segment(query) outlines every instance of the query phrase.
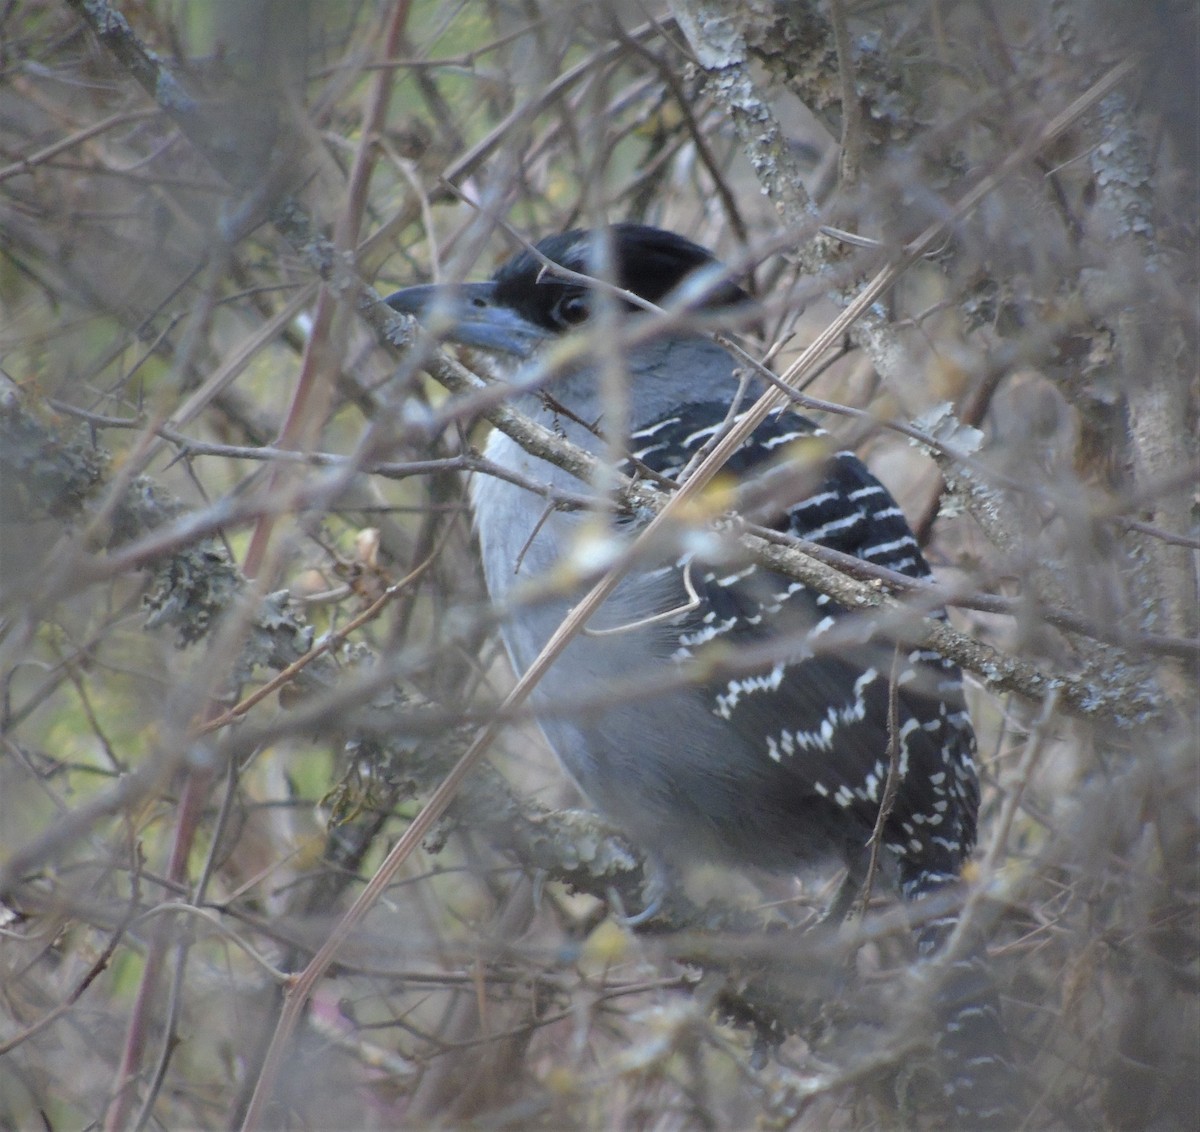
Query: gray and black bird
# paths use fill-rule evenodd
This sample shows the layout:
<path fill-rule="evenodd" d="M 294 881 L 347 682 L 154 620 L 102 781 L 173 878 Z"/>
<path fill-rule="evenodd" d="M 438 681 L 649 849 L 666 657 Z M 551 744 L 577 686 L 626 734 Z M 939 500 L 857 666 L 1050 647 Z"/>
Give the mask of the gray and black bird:
<path fill-rule="evenodd" d="M 957 667 L 936 653 L 878 641 L 823 647 L 848 612 L 827 596 L 754 564 L 729 537 L 710 531 L 681 538 L 630 570 L 596 617 L 567 647 L 533 692 L 540 725 L 561 764 L 593 804 L 643 850 L 664 885 L 676 870 L 700 860 L 786 873 L 831 857 L 861 878 L 892 765 L 895 793 L 882 831 L 886 872 L 904 897 L 914 901 L 955 886 L 975 843 L 979 792 L 974 761 L 975 742 Z M 628 474 L 677 479 L 738 413 L 745 386 L 736 361 L 699 323 L 749 301 L 708 251 L 676 233 L 619 223 L 603 231 L 569 230 L 512 257 L 487 282 L 402 289 L 385 300 L 395 309 L 421 318 L 436 310 L 446 339 L 484 352 L 512 392 L 513 406 Z M 547 484 L 578 495 L 580 482 L 495 430 L 485 456 L 515 477 L 475 476 L 471 491 L 486 584 L 503 615 L 501 635 L 515 669 L 525 671 L 587 586 L 580 574 L 595 540 L 596 514 L 555 508 L 519 481 Z M 821 432 L 811 420 L 785 409 L 767 417 L 725 466 L 761 523 L 915 578 L 931 572 L 894 498 L 851 451 L 830 451 L 813 463 Z M 947 1102 L 963 1127 L 1002 1128 L 1017 1124 L 1007 1047 L 991 977 L 978 951 L 951 963 L 937 1006 Z M 581 697 L 603 703 L 603 690 L 660 680 L 667 671 L 700 668 L 706 659 L 754 655 L 767 655 L 763 666 L 641 697 L 618 697 L 581 715 L 562 710 Z M 554 354 L 565 335 L 585 334 L 604 303 L 636 344 L 621 348 L 622 332 L 604 340 L 616 354 L 604 361 L 588 350 Z M 918 949 L 928 956 L 947 938 L 953 922 L 941 917 L 918 932 Z M 691 314 L 666 320 L 628 301 L 629 294 L 659 307 L 687 298 Z M 636 516 L 612 521 L 606 533 L 616 547 L 631 540 L 642 524 Z M 603 263 L 614 292 L 588 285 Z"/>

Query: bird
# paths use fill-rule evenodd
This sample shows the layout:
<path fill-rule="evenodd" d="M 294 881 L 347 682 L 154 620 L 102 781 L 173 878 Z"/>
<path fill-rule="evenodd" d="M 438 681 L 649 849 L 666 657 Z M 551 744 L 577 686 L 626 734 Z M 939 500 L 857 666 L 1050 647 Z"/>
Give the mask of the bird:
<path fill-rule="evenodd" d="M 957 887 L 976 841 L 979 801 L 975 740 L 958 667 L 936 652 L 836 632 L 851 614 L 830 597 L 755 563 L 719 522 L 645 550 L 583 631 L 570 642 L 533 691 L 533 707 L 550 748 L 586 798 L 644 852 L 651 866 L 650 913 L 683 869 L 699 861 L 788 874 L 827 859 L 847 866 L 846 893 L 865 876 L 885 789 L 894 794 L 882 826 L 881 864 L 903 898 L 913 902 Z M 384 300 L 484 359 L 515 407 L 618 471 L 662 485 L 677 480 L 748 407 L 744 367 L 706 327 L 721 316 L 747 318 L 755 305 L 710 251 L 682 235 L 642 224 L 618 223 L 603 229 L 573 229 L 519 250 L 485 282 L 405 287 Z M 588 585 L 587 562 L 608 561 L 645 526 L 647 516 L 551 505 L 530 483 L 576 496 L 586 485 L 495 429 L 483 455 L 506 475 L 475 474 L 470 489 L 485 583 L 501 615 L 502 641 L 517 673 L 525 672 Z M 724 496 L 749 502 L 755 522 L 914 578 L 931 571 L 896 500 L 852 451 L 839 449 L 815 422 L 786 407 L 761 422 L 722 470 Z M 991 977 L 977 948 L 951 965 L 937 1009 L 946 1104 L 963 1127 L 1014 1127 L 1011 1057 Z M 954 917 L 938 915 L 917 929 L 918 956 L 928 959 L 950 938 Z M 643 683 L 656 687 L 654 695 L 603 697 L 604 691 Z M 760 668 L 720 665 L 756 652 L 765 657 Z M 586 712 L 563 710 L 583 696 L 590 700 Z M 691 671 L 702 677 L 671 683 L 667 675 Z M 601 503 L 602 475 L 591 488 Z"/>

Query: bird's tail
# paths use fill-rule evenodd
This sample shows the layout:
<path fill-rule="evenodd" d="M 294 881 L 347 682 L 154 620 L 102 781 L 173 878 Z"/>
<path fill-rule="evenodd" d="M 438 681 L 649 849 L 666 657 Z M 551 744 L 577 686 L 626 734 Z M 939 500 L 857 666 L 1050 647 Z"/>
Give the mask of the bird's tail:
<path fill-rule="evenodd" d="M 943 904 L 962 886 L 957 877 L 936 877 L 927 873 L 901 883 L 905 896 L 914 902 L 928 901 L 939 905 L 917 930 L 918 951 L 931 985 L 932 1008 L 937 1028 L 938 1058 L 946 1106 L 956 1128 L 1011 1132 L 1020 1125 L 1024 1110 L 1021 1084 L 1002 1019 L 999 998 L 984 939 L 977 933 L 956 930 L 959 918 Z"/>

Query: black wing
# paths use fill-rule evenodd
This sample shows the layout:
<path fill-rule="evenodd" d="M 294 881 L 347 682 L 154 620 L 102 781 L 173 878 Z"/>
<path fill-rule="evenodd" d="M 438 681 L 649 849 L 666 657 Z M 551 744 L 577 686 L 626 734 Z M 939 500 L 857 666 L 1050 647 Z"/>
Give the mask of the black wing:
<path fill-rule="evenodd" d="M 884 837 L 901 862 L 901 882 L 917 892 L 955 874 L 974 844 L 978 791 L 973 760 L 974 736 L 965 708 L 960 670 L 938 654 L 922 650 L 897 653 L 894 645 L 879 640 L 822 648 L 822 639 L 848 615 L 837 602 L 792 580 L 744 561 L 718 567 L 684 558 L 678 565 L 701 602 L 675 624 L 675 658 L 682 659 L 747 650 L 785 635 L 796 644 L 784 658 L 755 672 L 707 685 L 712 711 L 745 736 L 760 737 L 763 753 L 783 771 L 779 780 L 809 808 L 814 794 L 856 819 L 864 842 L 874 827 L 889 771 L 890 744 L 898 746 L 897 792 Z M 888 491 L 851 452 L 834 453 L 799 486 L 800 495 L 778 501 L 777 528 L 916 578 L 930 573 L 905 518 Z M 729 410 L 718 403 L 692 404 L 633 433 L 632 456 L 656 472 L 675 477 L 724 424 Z M 766 419 L 727 465 L 742 483 L 760 471 L 784 484 L 789 446 L 822 433 L 811 421 L 792 413 L 779 413 Z M 897 709 L 894 726 L 888 727 L 893 682 Z"/>

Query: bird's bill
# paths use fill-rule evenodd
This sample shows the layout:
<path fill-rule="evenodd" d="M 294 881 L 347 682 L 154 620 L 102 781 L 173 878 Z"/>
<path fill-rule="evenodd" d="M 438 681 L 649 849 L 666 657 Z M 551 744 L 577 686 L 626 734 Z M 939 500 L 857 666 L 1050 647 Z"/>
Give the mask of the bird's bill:
<path fill-rule="evenodd" d="M 481 282 L 452 285 L 423 285 L 401 289 L 386 297 L 384 302 L 396 311 L 414 316 L 430 332 L 447 341 L 492 352 L 527 357 L 551 334 L 524 318 L 510 307 L 496 302 L 494 282 Z"/>

